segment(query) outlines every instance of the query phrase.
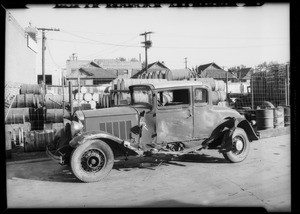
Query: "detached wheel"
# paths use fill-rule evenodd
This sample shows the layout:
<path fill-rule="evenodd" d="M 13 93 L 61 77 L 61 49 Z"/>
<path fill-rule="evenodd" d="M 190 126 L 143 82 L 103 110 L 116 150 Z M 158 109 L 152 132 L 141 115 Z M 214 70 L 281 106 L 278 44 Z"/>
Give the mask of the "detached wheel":
<path fill-rule="evenodd" d="M 95 182 L 100 180 L 106 176 L 111 170 L 113 166 L 114 162 L 114 156 L 112 151 L 110 147 L 104 142 L 100 140 L 92 140 L 88 142 L 79 146 L 72 152 L 70 161 L 73 174 L 80 180 L 84 182 Z"/>
<path fill-rule="evenodd" d="M 240 128 L 236 128 L 233 134 L 232 139 L 232 147 L 230 151 L 225 153 L 223 153 L 224 158 L 229 161 L 233 163 L 235 163 L 243 161 L 248 155 L 250 148 L 250 143 L 248 139 L 247 135 L 244 130 Z"/>

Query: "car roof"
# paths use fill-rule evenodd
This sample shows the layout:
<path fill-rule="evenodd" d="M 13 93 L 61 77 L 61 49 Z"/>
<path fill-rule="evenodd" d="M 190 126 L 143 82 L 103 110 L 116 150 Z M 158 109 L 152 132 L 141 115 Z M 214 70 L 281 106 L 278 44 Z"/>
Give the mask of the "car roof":
<path fill-rule="evenodd" d="M 151 86 L 155 89 L 163 89 L 177 87 L 197 86 L 205 86 L 207 85 L 199 81 L 192 81 L 182 80 L 180 81 L 173 81 L 161 82 L 151 83 L 147 83 L 137 84 L 140 85 L 146 85 Z"/>

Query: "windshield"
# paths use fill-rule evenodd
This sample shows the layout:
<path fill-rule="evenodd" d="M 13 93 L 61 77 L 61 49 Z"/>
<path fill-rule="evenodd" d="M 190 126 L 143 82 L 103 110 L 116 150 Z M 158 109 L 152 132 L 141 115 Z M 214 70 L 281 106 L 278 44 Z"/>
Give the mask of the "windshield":
<path fill-rule="evenodd" d="M 142 87 L 134 87 L 133 90 L 132 98 L 133 104 L 143 103 L 147 103 L 148 104 L 153 105 L 153 98 L 151 89 L 148 87 L 144 87 L 144 86 Z"/>

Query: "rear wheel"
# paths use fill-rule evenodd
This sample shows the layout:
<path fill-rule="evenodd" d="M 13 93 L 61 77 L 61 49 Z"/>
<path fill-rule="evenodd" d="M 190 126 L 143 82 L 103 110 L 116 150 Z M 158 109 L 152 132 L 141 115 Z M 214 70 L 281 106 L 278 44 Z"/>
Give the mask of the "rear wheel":
<path fill-rule="evenodd" d="M 104 142 L 100 140 L 92 140 L 77 147 L 72 153 L 70 161 L 72 170 L 74 175 L 80 180 L 84 182 L 95 182 L 100 180 L 106 176 L 111 170 L 113 166 L 114 162 L 114 156 L 112 151 L 110 147 Z"/>
<path fill-rule="evenodd" d="M 223 153 L 224 158 L 229 161 L 233 163 L 235 163 L 243 161 L 248 155 L 250 148 L 250 144 L 247 135 L 243 129 L 237 127 L 234 132 L 232 136 L 232 146 L 231 150 L 225 153 Z"/>

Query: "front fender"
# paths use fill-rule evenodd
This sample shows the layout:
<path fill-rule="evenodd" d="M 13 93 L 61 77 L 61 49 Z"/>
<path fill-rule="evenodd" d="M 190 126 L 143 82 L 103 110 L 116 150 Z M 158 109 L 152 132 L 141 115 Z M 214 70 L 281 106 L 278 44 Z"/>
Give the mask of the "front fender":
<path fill-rule="evenodd" d="M 121 139 L 106 132 L 102 131 L 97 131 L 99 132 L 94 131 L 92 132 L 85 132 L 81 134 L 80 135 L 73 138 L 69 143 L 69 145 L 73 148 L 77 148 L 78 146 L 83 144 L 89 140 L 102 138 L 111 140 L 121 145 L 123 144 L 124 140 Z"/>

